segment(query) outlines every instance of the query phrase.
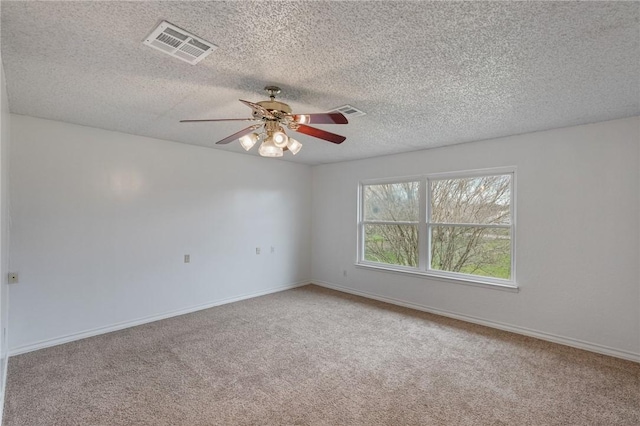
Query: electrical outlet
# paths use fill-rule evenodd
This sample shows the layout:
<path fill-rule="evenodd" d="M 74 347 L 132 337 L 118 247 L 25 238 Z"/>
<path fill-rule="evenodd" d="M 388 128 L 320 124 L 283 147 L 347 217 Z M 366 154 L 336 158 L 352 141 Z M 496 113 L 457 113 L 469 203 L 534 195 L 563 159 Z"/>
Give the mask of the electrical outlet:
<path fill-rule="evenodd" d="M 272 245 L 270 250 L 271 254 L 275 253 L 275 247 L 273 246 Z"/>
<path fill-rule="evenodd" d="M 17 273 L 9 273 L 8 276 L 8 283 L 11 284 L 15 284 L 19 282 L 19 278 Z"/>
<path fill-rule="evenodd" d="M 190 263 L 190 256 L 189 254 L 185 254 L 184 257 L 184 263 Z"/>
<path fill-rule="evenodd" d="M 261 252 L 261 251 L 260 247 L 256 247 L 256 253 L 258 256 Z"/>
<path fill-rule="evenodd" d="M 347 277 L 347 271 L 345 268 L 343 271 L 343 277 Z"/>

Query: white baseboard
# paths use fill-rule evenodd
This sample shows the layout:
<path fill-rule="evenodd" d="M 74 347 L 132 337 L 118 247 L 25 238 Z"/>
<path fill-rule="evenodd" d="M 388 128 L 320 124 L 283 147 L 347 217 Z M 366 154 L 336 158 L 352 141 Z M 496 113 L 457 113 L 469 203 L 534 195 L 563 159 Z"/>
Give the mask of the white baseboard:
<path fill-rule="evenodd" d="M 49 347 L 119 330 L 132 327 L 197 311 L 252 298 L 295 288 L 310 284 L 310 281 L 303 281 L 283 286 L 274 287 L 264 290 L 223 299 L 160 314 L 114 324 L 54 338 L 48 339 L 9 349 L 6 359 L 13 356 Z"/>
<path fill-rule="evenodd" d="M 369 292 L 357 290 L 318 280 L 312 280 L 311 283 L 334 290 L 380 301 L 417 310 L 435 314 L 485 326 L 515 333 L 589 351 L 640 363 L 640 354 L 613 348 L 602 345 L 540 331 L 489 320 L 430 307 L 374 294 Z"/>
<path fill-rule="evenodd" d="M 2 376 L 0 379 L 2 382 L 2 387 L 0 390 L 0 425 L 3 424 L 4 405 L 6 392 L 7 379 L 8 361 L 9 355 L 5 354 L 1 361 L 2 363 Z"/>

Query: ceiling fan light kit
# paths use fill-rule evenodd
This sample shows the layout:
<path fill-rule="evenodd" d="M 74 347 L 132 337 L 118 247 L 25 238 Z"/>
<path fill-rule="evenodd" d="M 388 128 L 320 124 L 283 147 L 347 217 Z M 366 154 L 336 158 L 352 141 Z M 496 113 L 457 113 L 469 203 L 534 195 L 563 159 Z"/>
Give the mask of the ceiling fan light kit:
<path fill-rule="evenodd" d="M 276 146 L 272 137 L 268 137 L 263 142 L 259 148 L 259 154 L 264 157 L 283 157 L 283 148 Z"/>
<path fill-rule="evenodd" d="M 239 138 L 239 141 L 242 147 L 247 151 L 248 151 L 257 143 L 260 138 L 260 135 L 256 133 L 250 133 L 250 134 L 243 136 Z"/>
<path fill-rule="evenodd" d="M 239 101 L 252 108 L 252 118 L 244 119 L 211 119 L 181 120 L 181 122 L 247 121 L 259 121 L 263 123 L 250 126 L 224 139 L 217 142 L 217 144 L 226 144 L 238 139 L 244 150 L 249 151 L 258 141 L 262 141 L 258 151 L 261 156 L 268 157 L 282 157 L 284 152 L 288 150 L 295 156 L 301 149 L 303 144 L 285 134 L 285 128 L 337 144 L 341 143 L 347 138 L 321 129 L 309 126 L 306 124 L 347 124 L 349 120 L 340 112 L 305 114 L 292 114 L 292 110 L 289 105 L 275 100 L 275 96 L 282 90 L 276 86 L 268 86 L 264 89 L 269 93 L 270 100 L 254 103 L 243 100 Z M 257 133 L 253 131 L 260 129 Z"/>
<path fill-rule="evenodd" d="M 289 136 L 287 147 L 290 152 L 294 155 L 295 155 L 301 150 L 302 146 L 302 144 L 296 140 L 290 137 Z"/>
<path fill-rule="evenodd" d="M 288 138 L 286 134 L 285 135 L 284 130 L 280 130 L 278 131 L 273 133 L 272 138 L 274 143 L 276 147 L 282 148 L 286 147 L 288 143 Z"/>

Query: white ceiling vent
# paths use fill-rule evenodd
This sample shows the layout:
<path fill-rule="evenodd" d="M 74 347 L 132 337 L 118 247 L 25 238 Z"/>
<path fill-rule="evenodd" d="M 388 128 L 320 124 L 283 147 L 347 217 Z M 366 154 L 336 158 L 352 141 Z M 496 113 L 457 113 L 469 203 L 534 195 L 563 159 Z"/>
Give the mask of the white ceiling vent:
<path fill-rule="evenodd" d="M 349 117 L 357 117 L 365 115 L 366 113 L 350 105 L 345 105 L 335 108 L 333 111 L 342 113 L 344 116 Z"/>
<path fill-rule="evenodd" d="M 198 63 L 216 49 L 217 46 L 183 30 L 165 21 L 164 21 L 144 40 L 143 44 L 147 45 L 193 65 Z"/>

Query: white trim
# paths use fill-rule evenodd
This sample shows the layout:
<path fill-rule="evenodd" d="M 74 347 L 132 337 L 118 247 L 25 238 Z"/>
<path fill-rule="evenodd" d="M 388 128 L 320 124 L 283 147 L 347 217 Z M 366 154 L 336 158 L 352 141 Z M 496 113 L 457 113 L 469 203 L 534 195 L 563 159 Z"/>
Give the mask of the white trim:
<path fill-rule="evenodd" d="M 449 282 L 507 291 L 515 292 L 519 292 L 519 286 L 514 282 L 475 275 L 456 273 L 448 273 L 445 271 L 436 271 L 432 269 L 425 271 L 414 268 L 404 266 L 365 261 L 354 263 L 356 267 L 367 269 L 378 270 L 386 272 L 397 273 L 415 276 L 427 279 L 434 279 Z"/>
<path fill-rule="evenodd" d="M 381 296 L 366 291 L 356 290 L 330 283 L 318 280 L 311 280 L 312 284 L 342 292 L 351 294 L 417 310 L 464 321 L 518 334 L 536 338 L 547 341 L 614 357 L 640 363 L 640 353 L 635 353 L 581 340 L 545 332 L 476 317 L 462 314 L 404 301 L 398 299 Z"/>
<path fill-rule="evenodd" d="M 501 167 L 479 169 L 459 171 L 435 173 L 425 175 L 431 180 L 441 180 L 455 178 L 481 177 L 486 176 L 499 175 L 516 174 L 517 166 L 505 166 Z"/>
<path fill-rule="evenodd" d="M 516 169 L 514 166 L 511 176 L 511 185 L 510 192 L 511 200 L 510 198 L 511 218 L 510 216 L 511 224 L 510 238 L 511 240 L 511 279 L 515 284 L 517 277 L 516 257 L 517 247 L 516 241 L 517 225 L 516 226 L 517 219 L 517 202 L 516 198 L 517 194 L 517 186 L 516 188 L 517 176 Z"/>
<path fill-rule="evenodd" d="M 431 195 L 428 186 L 428 181 L 426 177 L 421 178 L 419 190 L 419 220 L 420 222 L 418 230 L 418 270 L 427 270 L 428 266 L 430 263 L 430 253 L 431 241 L 430 234 L 428 229 L 427 220 L 430 214 L 431 204 Z M 426 242 L 426 247 L 424 244 L 420 245 L 422 242 Z M 362 259 L 364 260 L 364 251 Z"/>
<path fill-rule="evenodd" d="M 417 182 L 421 181 L 424 177 L 424 175 L 410 175 L 412 176 L 390 177 L 368 179 L 362 180 L 359 182 L 361 186 L 377 185 L 382 184 L 405 183 L 408 182 Z"/>
<path fill-rule="evenodd" d="M 513 225 L 509 224 L 489 224 L 467 223 L 442 223 L 430 222 L 429 224 L 430 226 L 453 227 L 471 227 L 494 228 L 511 229 Z"/>
<path fill-rule="evenodd" d="M 365 225 L 400 225 L 417 226 L 421 223 L 418 221 L 397 221 L 377 220 L 364 220 L 361 222 Z"/>
<path fill-rule="evenodd" d="M 2 383 L 2 388 L 0 391 L 0 404 L 1 402 L 0 411 L 0 424 L 3 424 L 4 405 L 5 401 L 6 390 L 7 380 L 8 362 L 9 356 L 7 352 L 2 360 L 3 366 L 3 374 L 1 379 Z"/>
<path fill-rule="evenodd" d="M 10 348 L 7 357 L 13 356 L 82 339 L 119 330 L 190 313 L 243 300 L 291 289 L 310 284 L 310 281 L 306 280 L 291 284 L 272 288 L 264 290 L 223 299 L 181 309 L 160 314 L 114 324 L 54 338 L 44 340 L 14 348 Z"/>
<path fill-rule="evenodd" d="M 364 195 L 363 184 L 360 182 L 358 185 L 357 194 L 357 198 L 356 202 L 357 206 L 356 231 L 357 235 L 356 248 L 356 263 L 362 257 L 361 255 L 364 251 L 364 228 L 363 219 L 364 215 L 363 211 L 364 199 Z"/>
<path fill-rule="evenodd" d="M 6 320 L 5 322 L 4 330 L 0 329 L 0 337 L 2 340 L 0 346 L 3 351 L 0 351 L 2 366 L 2 371 L 0 395 L 0 425 L 4 424 L 3 421 L 5 400 L 6 396 L 6 391 L 8 372 L 8 363 L 9 359 L 8 342 L 9 328 Z M 6 295 L 7 299 L 4 303 L 5 310 L 9 305 L 9 293 L 7 290 Z M 6 286 L 9 284 L 5 281 L 2 285 Z M 8 315 L 6 318 L 8 320 Z"/>

